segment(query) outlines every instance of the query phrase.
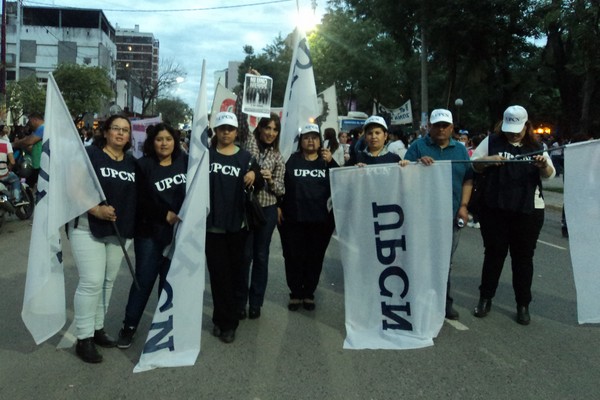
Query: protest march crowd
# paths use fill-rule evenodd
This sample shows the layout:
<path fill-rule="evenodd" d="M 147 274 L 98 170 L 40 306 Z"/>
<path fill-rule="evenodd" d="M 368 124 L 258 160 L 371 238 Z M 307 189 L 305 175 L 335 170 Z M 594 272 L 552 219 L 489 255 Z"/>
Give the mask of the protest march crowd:
<path fill-rule="evenodd" d="M 551 157 L 536 139 L 526 109 L 515 104 L 507 108 L 495 131 L 486 136 L 475 148 L 469 148 L 454 126 L 452 113 L 445 109 L 432 110 L 426 131 L 407 146 L 392 146 L 386 120 L 376 115 L 369 117 L 358 132 L 328 132 L 326 147 L 318 124 L 307 124 L 300 128 L 295 151 L 286 162 L 279 148 L 281 123 L 278 115 L 273 113 L 259 120 L 256 128 L 250 132 L 247 116 L 237 106 L 236 113 L 219 112 L 213 125 L 209 148 L 209 209 L 206 225 L 205 253 L 213 301 L 212 334 L 225 343 L 233 343 L 240 319 L 260 319 L 268 278 L 269 251 L 273 233 L 276 227 L 281 239 L 289 297 L 287 307 L 292 312 L 302 309 L 312 311 L 317 307 L 315 296 L 327 247 L 336 226 L 330 202 L 331 193 L 330 172 L 335 168 L 388 164 L 392 168 L 403 168 L 415 162 L 428 166 L 444 161 L 451 161 L 452 212 L 447 222 L 452 228 L 450 266 L 464 225 L 480 227 L 485 250 L 482 269 L 479 300 L 473 311 L 475 317 L 484 318 L 490 311 L 505 259 L 510 250 L 517 323 L 529 325 L 534 250 L 544 219 L 542 180 L 554 177 L 556 173 Z M 76 353 L 84 362 L 99 363 L 103 358 L 97 347 L 126 349 L 130 347 L 157 278 L 159 292 L 172 290 L 166 279 L 170 265 L 171 243 L 185 197 L 189 157 L 179 132 L 164 122 L 148 127 L 142 158 L 136 160 L 130 153 L 132 126 L 128 118 L 115 114 L 105 121 L 100 134 L 85 149 L 107 199 L 68 223 L 67 232 L 79 277 L 74 299 L 74 309 L 77 341 Z M 104 321 L 116 276 L 124 258 L 119 236 L 135 247 L 135 273 L 124 312 L 123 325 L 115 339 L 104 330 Z M 458 320 L 459 314 L 453 307 L 450 267 L 446 284 L 445 318 Z M 37 124 L 35 138 L 43 137 L 43 116 L 35 115 L 30 117 Z M 22 140 L 14 143 L 17 148 L 33 144 Z"/>

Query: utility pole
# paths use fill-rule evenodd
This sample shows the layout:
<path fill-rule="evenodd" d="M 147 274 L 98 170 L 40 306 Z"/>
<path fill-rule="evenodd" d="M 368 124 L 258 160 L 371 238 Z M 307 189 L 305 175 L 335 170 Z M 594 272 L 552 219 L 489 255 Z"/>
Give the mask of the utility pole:
<path fill-rule="evenodd" d="M 424 25 L 426 24 L 422 23 L 421 28 L 421 52 L 420 56 L 421 66 L 421 127 L 427 126 L 428 118 L 428 73 L 427 62 L 428 50 L 425 30 Z"/>
<path fill-rule="evenodd" d="M 2 12 L 1 31 L 0 36 L 1 34 L 0 52 L 1 50 L 0 63 L 0 94 L 5 96 L 6 92 L 6 30 L 6 24 L 7 20 L 6 15 L 6 0 L 2 0 Z"/>

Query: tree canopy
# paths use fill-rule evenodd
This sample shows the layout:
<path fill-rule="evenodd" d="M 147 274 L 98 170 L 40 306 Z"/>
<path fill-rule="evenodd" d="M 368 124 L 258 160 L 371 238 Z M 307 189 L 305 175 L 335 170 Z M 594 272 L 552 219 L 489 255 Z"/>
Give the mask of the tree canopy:
<path fill-rule="evenodd" d="M 408 99 L 412 100 L 415 121 L 419 120 L 421 74 L 420 57 L 423 50 L 427 61 L 429 110 L 440 107 L 460 112 L 460 126 L 484 133 L 500 119 L 505 108 L 512 104 L 520 104 L 527 108 L 534 125 L 550 125 L 557 133 L 568 137 L 580 132 L 594 133 L 600 126 L 600 94 L 597 77 L 600 69 L 600 2 L 589 0 L 352 0 L 328 0 L 328 9 L 319 27 L 308 35 L 318 92 L 335 83 L 342 112 L 350 105 L 370 114 L 374 98 L 389 107 L 397 107 Z M 246 58 L 239 70 L 241 76 L 250 66 L 274 78 L 274 107 L 282 103 L 291 57 L 291 44 L 279 37 L 259 55 L 251 48 L 245 47 Z M 457 98 L 462 99 L 464 104 L 460 110 L 454 105 Z"/>
<path fill-rule="evenodd" d="M 79 121 L 87 112 L 98 112 L 105 102 L 112 98 L 114 94 L 111 86 L 110 79 L 106 70 L 100 67 L 92 67 L 81 65 L 72 64 L 60 64 L 53 74 L 67 106 L 74 120 Z"/>

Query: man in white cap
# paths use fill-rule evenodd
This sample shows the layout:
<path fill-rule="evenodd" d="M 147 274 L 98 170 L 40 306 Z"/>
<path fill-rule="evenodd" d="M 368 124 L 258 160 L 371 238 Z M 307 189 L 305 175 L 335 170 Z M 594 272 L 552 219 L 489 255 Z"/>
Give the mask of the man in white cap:
<path fill-rule="evenodd" d="M 445 109 L 436 109 L 431 112 L 428 134 L 412 143 L 405 155 L 405 160 L 418 161 L 426 165 L 432 165 L 435 160 L 468 161 L 469 157 L 466 147 L 452 138 L 453 128 L 453 122 L 452 113 Z M 472 171 L 469 163 L 452 163 L 452 201 L 453 217 L 451 221 L 453 228 L 451 259 L 451 266 L 453 255 L 458 245 L 460 234 L 460 229 L 468 219 L 467 205 L 470 198 L 472 187 Z M 459 314 L 453 307 L 453 299 L 450 292 L 451 286 L 450 273 L 449 271 L 447 286 L 446 307 L 445 314 L 446 318 L 454 320 L 459 319 Z"/>

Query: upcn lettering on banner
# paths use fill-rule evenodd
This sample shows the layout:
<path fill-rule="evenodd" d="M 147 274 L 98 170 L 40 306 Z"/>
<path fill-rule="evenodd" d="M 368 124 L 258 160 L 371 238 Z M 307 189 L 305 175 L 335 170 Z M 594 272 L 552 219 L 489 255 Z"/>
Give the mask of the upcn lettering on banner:
<path fill-rule="evenodd" d="M 402 207 L 397 204 L 390 204 L 380 205 L 372 202 L 373 229 L 375 237 L 375 243 L 377 258 L 381 272 L 379 276 L 379 287 L 381 299 L 382 330 L 394 329 L 408 331 L 413 331 L 413 326 L 410 319 L 411 313 L 410 302 L 406 301 L 402 304 L 389 305 L 389 300 L 396 296 L 403 300 L 407 297 L 410 287 L 409 277 L 404 268 L 396 263 L 398 251 L 406 252 L 406 236 L 399 231 L 404 222 L 404 215 Z M 393 285 L 394 289 L 390 290 L 388 282 L 397 277 L 402 285 Z M 402 289 L 398 292 L 391 291 L 395 289 Z"/>

